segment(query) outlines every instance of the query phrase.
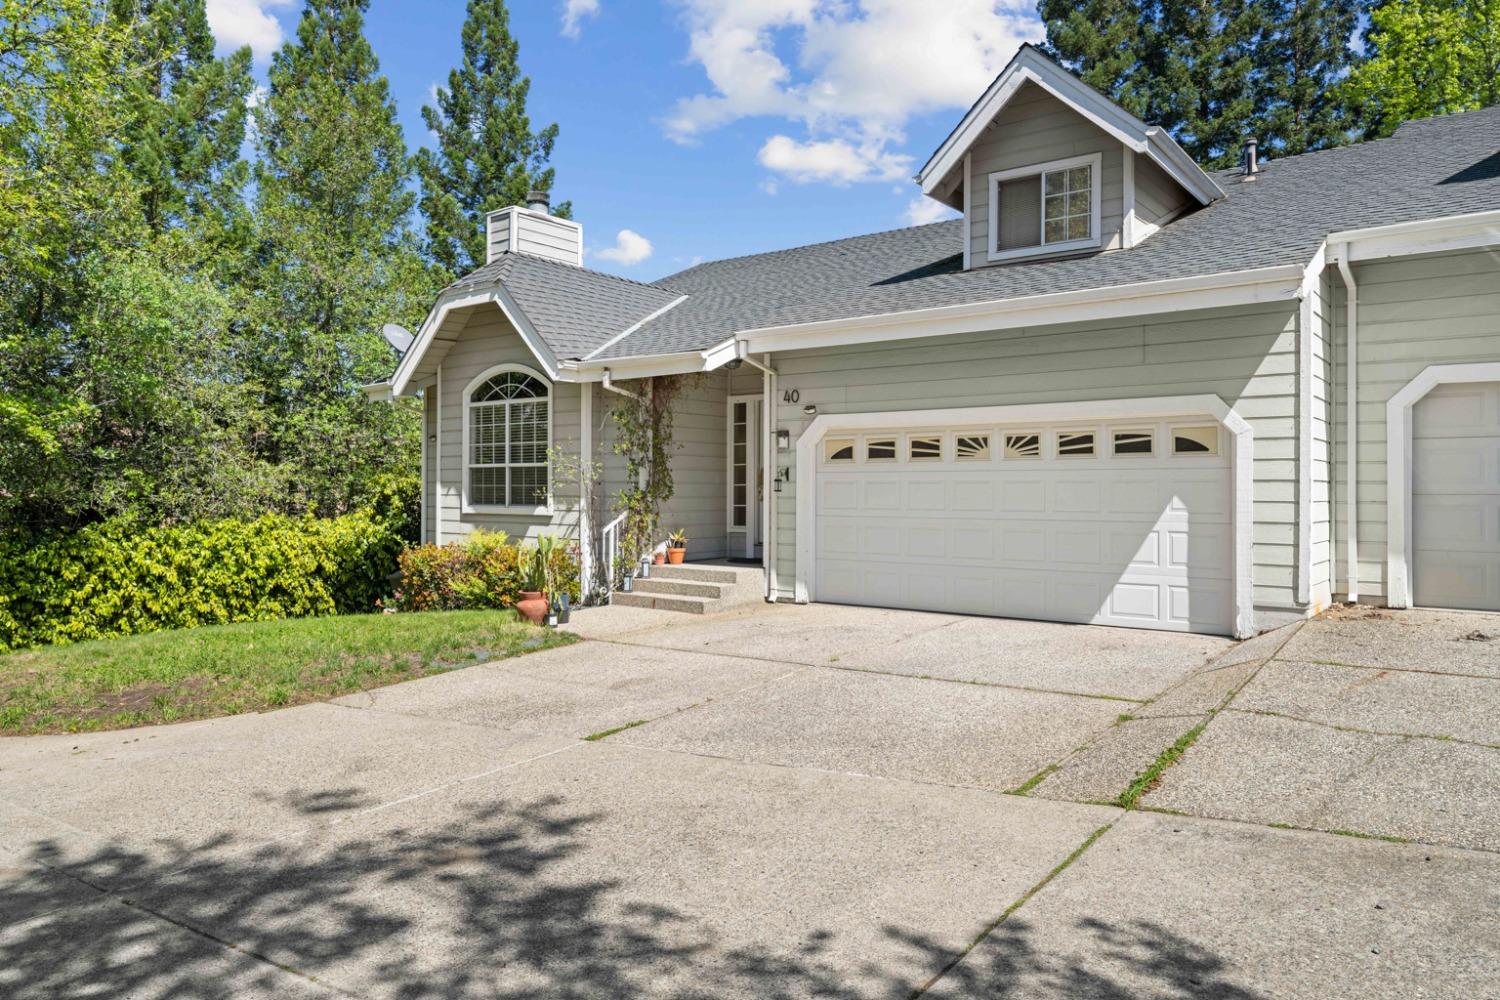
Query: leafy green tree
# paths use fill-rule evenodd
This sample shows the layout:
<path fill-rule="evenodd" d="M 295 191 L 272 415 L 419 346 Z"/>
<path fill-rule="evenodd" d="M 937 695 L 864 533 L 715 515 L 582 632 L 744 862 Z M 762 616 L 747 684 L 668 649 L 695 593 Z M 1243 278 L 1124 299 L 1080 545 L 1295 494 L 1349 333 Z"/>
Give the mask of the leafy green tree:
<path fill-rule="evenodd" d="M 422 262 L 410 226 L 414 195 L 409 191 L 412 170 L 387 83 L 362 29 L 367 0 L 308 0 L 295 37 L 273 56 L 266 99 L 256 108 L 256 208 L 259 244 L 252 314 L 238 349 L 247 376 L 268 409 L 269 432 L 259 452 L 272 465 L 289 467 L 287 508 L 329 514 L 350 510 L 390 473 L 414 474 L 420 446 L 415 408 L 370 402 L 358 387 L 389 375 L 394 359 L 378 332 L 384 322 L 420 319 L 436 290 L 433 276 Z"/>
<path fill-rule="evenodd" d="M 523 202 L 529 190 L 551 191 L 555 171 L 548 164 L 559 131 L 555 123 L 533 132 L 526 108 L 531 80 L 520 72 L 517 41 L 511 32 L 505 0 L 469 0 L 462 32 L 462 64 L 450 72 L 447 88 L 436 89 L 435 105 L 422 108 L 424 121 L 437 138 L 437 150 L 421 149 L 416 159 L 422 187 L 421 208 L 426 224 L 427 254 L 452 277 L 466 272 L 486 261 L 482 219 L 488 211 Z M 570 216 L 570 202 L 554 206 L 555 215 Z"/>
<path fill-rule="evenodd" d="M 1372 10 L 1366 37 L 1367 56 L 1352 72 L 1342 92 L 1366 137 L 1390 135 L 1400 123 L 1409 119 L 1465 111 L 1500 103 L 1500 0 L 1386 0 Z"/>
<path fill-rule="evenodd" d="M 246 135 L 247 101 L 253 86 L 250 49 L 244 48 L 223 59 L 214 58 L 214 39 L 207 21 L 204 0 L 110 0 L 110 12 L 129 38 L 122 55 L 131 71 L 125 79 L 125 92 L 131 112 L 122 145 L 125 162 L 141 186 L 144 221 L 156 232 L 193 223 L 196 229 L 224 229 L 243 224 L 247 212 L 242 197 L 249 170 L 240 153 Z"/>

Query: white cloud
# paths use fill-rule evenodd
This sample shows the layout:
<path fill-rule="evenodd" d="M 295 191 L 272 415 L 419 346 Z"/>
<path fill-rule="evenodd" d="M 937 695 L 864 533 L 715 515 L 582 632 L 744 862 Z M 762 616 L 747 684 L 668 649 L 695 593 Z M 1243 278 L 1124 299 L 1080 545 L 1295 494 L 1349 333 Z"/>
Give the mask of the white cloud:
<path fill-rule="evenodd" d="M 662 123 L 668 136 L 689 143 L 705 132 L 746 117 L 771 116 L 798 122 L 807 132 L 806 140 L 780 138 L 804 148 L 796 156 L 788 145 L 774 150 L 805 179 L 808 158 L 839 156 L 827 144 L 841 142 L 865 167 L 860 171 L 830 167 L 824 180 L 889 180 L 902 157 L 889 151 L 905 141 L 904 127 L 914 114 L 969 107 L 1024 41 L 1040 41 L 1044 32 L 1031 4 L 1020 0 L 945 0 L 940 4 L 916 0 L 679 0 L 689 34 L 689 57 L 703 67 L 711 89 L 680 100 Z"/>
<path fill-rule="evenodd" d="M 290 7 L 293 0 L 206 0 L 206 13 L 210 27 L 221 50 L 232 50 L 249 45 L 257 61 L 266 61 L 283 40 L 283 30 L 271 9 Z"/>
<path fill-rule="evenodd" d="M 905 213 L 905 217 L 909 224 L 914 226 L 932 223 L 948 218 L 957 217 L 958 213 L 946 205 L 933 199 L 925 197 L 920 197 L 908 203 Z"/>
<path fill-rule="evenodd" d="M 842 186 L 856 181 L 896 179 L 908 175 L 911 164 L 911 157 L 886 152 L 880 143 L 870 142 L 857 146 L 843 139 L 819 140 L 800 142 L 783 135 L 775 135 L 763 145 L 758 155 L 759 164 L 799 183 L 822 181 Z"/>
<path fill-rule="evenodd" d="M 618 232 L 614 246 L 597 251 L 596 256 L 600 259 L 626 266 L 631 266 L 642 263 L 653 254 L 653 246 L 648 239 L 629 229 L 623 229 Z"/>
<path fill-rule="evenodd" d="M 597 15 L 599 8 L 599 0 L 564 0 L 564 6 L 561 31 L 563 35 L 572 38 L 577 38 L 581 30 L 581 23 L 583 19 Z"/>

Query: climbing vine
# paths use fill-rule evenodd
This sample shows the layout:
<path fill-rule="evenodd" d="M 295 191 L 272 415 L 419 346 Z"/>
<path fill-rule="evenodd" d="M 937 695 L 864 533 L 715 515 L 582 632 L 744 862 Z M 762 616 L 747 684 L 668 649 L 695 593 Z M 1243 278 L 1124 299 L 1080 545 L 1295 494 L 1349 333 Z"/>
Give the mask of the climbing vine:
<path fill-rule="evenodd" d="M 675 449 L 672 436 L 674 405 L 684 390 L 697 382 L 702 376 L 681 374 L 647 378 L 632 383 L 633 397 L 618 396 L 612 412 L 617 428 L 614 451 L 626 459 L 627 485 L 618 496 L 619 509 L 626 514 L 621 541 L 621 556 L 626 566 L 639 562 L 658 542 L 661 506 L 672 498 L 675 489 L 670 463 L 671 454 Z"/>

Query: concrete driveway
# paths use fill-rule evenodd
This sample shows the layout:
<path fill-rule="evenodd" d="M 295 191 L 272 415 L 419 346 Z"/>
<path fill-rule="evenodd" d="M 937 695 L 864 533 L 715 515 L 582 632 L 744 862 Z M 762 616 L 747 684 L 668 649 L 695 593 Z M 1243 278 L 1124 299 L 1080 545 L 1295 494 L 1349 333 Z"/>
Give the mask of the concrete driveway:
<path fill-rule="evenodd" d="M 0 740 L 0 993 L 7 996 L 748 997 L 1500 997 L 1499 713 L 1500 618 L 1358 612 L 1237 644 L 1199 637 L 824 606 L 762 608 L 711 620 L 612 608 L 580 617 L 585 643 L 280 712 L 117 733 Z"/>

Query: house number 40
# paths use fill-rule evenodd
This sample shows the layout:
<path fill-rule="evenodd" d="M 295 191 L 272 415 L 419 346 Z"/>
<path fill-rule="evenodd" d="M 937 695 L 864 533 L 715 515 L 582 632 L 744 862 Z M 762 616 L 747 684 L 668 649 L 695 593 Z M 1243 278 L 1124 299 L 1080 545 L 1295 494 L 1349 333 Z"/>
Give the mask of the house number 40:
<path fill-rule="evenodd" d="M 793 404 L 800 401 L 800 392 L 796 389 L 789 389 L 784 392 L 783 397 L 783 402 Z"/>

